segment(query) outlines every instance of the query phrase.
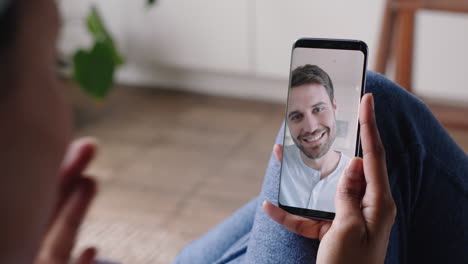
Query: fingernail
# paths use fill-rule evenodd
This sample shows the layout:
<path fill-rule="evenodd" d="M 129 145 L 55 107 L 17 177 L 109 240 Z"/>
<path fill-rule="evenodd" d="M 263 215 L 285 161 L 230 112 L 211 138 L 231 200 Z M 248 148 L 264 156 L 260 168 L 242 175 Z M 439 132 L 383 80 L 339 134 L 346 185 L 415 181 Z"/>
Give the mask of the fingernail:
<path fill-rule="evenodd" d="M 100 140 L 95 137 L 89 136 L 87 136 L 80 139 L 79 140 L 80 144 L 88 144 L 96 146 L 96 148 L 98 148 L 99 150 L 100 144 Z"/>

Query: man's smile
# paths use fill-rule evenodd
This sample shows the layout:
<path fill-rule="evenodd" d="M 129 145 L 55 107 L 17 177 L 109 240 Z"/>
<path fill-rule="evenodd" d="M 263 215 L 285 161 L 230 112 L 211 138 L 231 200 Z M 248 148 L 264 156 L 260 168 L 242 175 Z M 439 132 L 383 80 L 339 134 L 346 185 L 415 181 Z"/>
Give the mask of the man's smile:
<path fill-rule="evenodd" d="M 321 138 L 322 139 L 328 130 L 327 129 L 323 129 L 323 131 L 320 131 L 312 134 L 310 133 L 307 134 L 307 136 L 301 136 L 299 139 L 306 143 L 308 145 L 314 144 L 318 142 Z"/>

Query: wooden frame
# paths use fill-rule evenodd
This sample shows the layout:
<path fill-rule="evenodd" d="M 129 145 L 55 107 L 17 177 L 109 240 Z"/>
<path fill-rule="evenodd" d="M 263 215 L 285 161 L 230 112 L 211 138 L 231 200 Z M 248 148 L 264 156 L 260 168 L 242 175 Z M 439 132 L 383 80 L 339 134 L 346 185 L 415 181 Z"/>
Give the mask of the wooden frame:
<path fill-rule="evenodd" d="M 412 76 L 415 17 L 417 11 L 422 9 L 468 13 L 468 1 L 464 0 L 387 0 L 381 31 L 375 68 L 376 71 L 385 74 L 387 70 L 387 65 L 392 57 L 395 63 L 395 82 L 402 86 L 410 92 L 412 92 Z M 468 114 L 468 107 L 457 106 L 446 102 L 426 101 L 431 109 L 443 124 L 452 127 L 468 127 L 468 121 L 464 116 Z"/>

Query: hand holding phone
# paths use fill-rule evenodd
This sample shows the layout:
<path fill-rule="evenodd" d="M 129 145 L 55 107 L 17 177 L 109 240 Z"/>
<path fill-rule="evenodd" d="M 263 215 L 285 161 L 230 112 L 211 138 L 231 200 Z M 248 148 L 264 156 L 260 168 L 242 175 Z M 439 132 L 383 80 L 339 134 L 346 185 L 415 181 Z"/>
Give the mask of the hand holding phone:
<path fill-rule="evenodd" d="M 335 198 L 336 216 L 333 222 L 306 218 L 291 214 L 275 206 L 269 202 L 265 202 L 263 206 L 265 212 L 274 220 L 296 234 L 315 239 L 321 239 L 317 257 L 317 263 L 373 263 L 384 263 L 390 233 L 396 214 L 396 207 L 391 194 L 386 167 L 385 153 L 376 124 L 373 108 L 373 99 L 371 95 L 365 95 L 360 106 L 359 117 L 361 128 L 360 132 L 364 159 L 354 158 L 344 172 L 339 181 Z M 280 158 L 280 148 L 275 146 L 275 155 Z"/>
<path fill-rule="evenodd" d="M 297 40 L 294 44 L 292 52 L 290 82 L 285 118 L 284 141 L 282 152 L 280 184 L 278 199 L 280 207 L 293 214 L 317 219 L 332 220 L 335 215 L 334 197 L 340 176 L 352 157 L 359 155 L 359 136 L 358 114 L 359 102 L 364 90 L 367 55 L 367 45 L 361 41 L 328 39 L 310 39 L 304 38 Z"/>

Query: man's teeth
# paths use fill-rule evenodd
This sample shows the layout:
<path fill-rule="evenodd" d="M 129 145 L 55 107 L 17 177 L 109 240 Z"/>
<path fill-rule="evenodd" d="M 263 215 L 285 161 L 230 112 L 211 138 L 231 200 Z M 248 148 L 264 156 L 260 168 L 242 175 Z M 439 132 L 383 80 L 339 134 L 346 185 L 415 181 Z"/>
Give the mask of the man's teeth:
<path fill-rule="evenodd" d="M 320 134 L 312 138 L 304 139 L 304 141 L 309 142 L 315 141 L 321 138 L 323 134 Z"/>

